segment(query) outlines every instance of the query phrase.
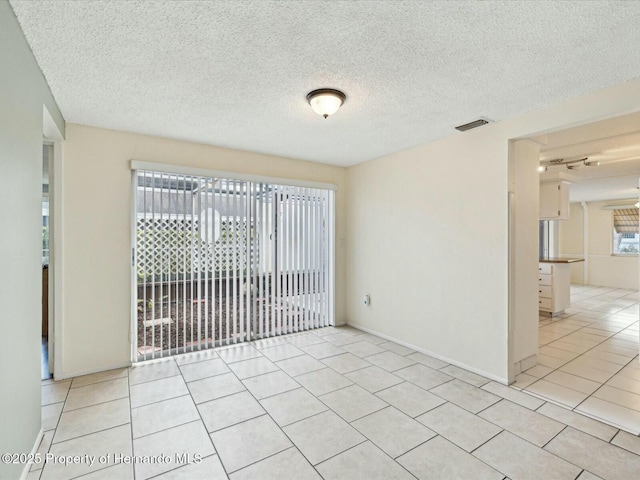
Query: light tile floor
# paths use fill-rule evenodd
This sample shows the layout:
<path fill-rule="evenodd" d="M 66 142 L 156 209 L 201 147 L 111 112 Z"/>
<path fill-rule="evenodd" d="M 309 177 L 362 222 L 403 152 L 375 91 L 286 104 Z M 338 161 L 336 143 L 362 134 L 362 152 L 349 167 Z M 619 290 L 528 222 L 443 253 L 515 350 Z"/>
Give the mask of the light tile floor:
<path fill-rule="evenodd" d="M 256 342 L 252 344 L 177 356 L 61 382 L 43 381 L 43 422 L 46 432 L 39 451 L 60 455 L 97 455 L 95 463 L 34 465 L 28 479 L 195 479 L 326 479 L 542 479 L 636 478 L 640 468 L 640 439 L 603 423 L 396 344 L 349 327 L 329 328 Z M 119 464 L 115 455 L 155 458 L 155 463 Z M 197 454 L 203 459 L 199 464 L 192 461 Z"/>
<path fill-rule="evenodd" d="M 540 316 L 538 365 L 517 376 L 513 386 L 572 410 L 606 422 L 636 435 L 640 432 L 640 374 L 638 318 L 639 314 L 638 291 L 602 287 L 572 285 L 571 290 L 571 308 L 558 317 Z"/>

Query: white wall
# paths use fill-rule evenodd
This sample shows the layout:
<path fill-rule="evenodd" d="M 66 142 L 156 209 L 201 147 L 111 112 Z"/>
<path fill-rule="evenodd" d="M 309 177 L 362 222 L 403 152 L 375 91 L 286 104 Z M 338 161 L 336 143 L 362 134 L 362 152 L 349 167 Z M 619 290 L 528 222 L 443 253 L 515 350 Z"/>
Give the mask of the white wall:
<path fill-rule="evenodd" d="M 62 359 L 62 371 L 55 372 L 57 376 L 64 377 L 130 364 L 129 336 L 131 317 L 130 252 L 131 181 L 130 164 L 131 159 L 227 171 L 332 183 L 338 185 L 336 196 L 336 323 L 345 323 L 344 295 L 345 287 L 344 256 L 346 172 L 343 168 L 160 138 L 69 124 L 64 149 L 64 175 L 63 180 L 64 202 L 64 305 Z"/>
<path fill-rule="evenodd" d="M 0 452 L 27 453 L 33 448 L 41 427 L 40 345 L 41 327 L 41 189 L 43 125 L 43 103 L 51 113 L 60 131 L 64 133 L 64 120 L 61 115 L 8 2 L 0 0 L 0 119 L 0 176 L 2 183 L 0 190 L 0 276 L 0 330 L 2 337 L 0 352 Z M 20 477 L 23 466 L 0 463 L 0 479 L 15 479 Z"/>
<path fill-rule="evenodd" d="M 350 323 L 398 340 L 506 382 L 508 358 L 508 263 L 507 240 L 508 140 L 527 137 L 640 110 L 640 81 L 633 81 L 494 124 L 486 126 L 358 165 L 349 169 L 349 193 L 347 219 L 347 316 Z M 371 294 L 371 306 L 363 306 L 361 300 L 365 293 Z"/>
<path fill-rule="evenodd" d="M 613 224 L 613 211 L 602 208 L 610 204 L 637 203 L 637 198 L 626 200 L 614 200 L 588 203 L 588 264 L 588 284 L 593 285 L 637 290 L 639 285 L 638 278 L 639 260 L 637 256 L 628 257 L 611 255 Z M 583 233 L 582 209 L 579 203 L 571 203 L 571 220 L 567 222 L 560 222 L 560 236 L 561 254 L 572 255 L 582 251 Z M 578 280 L 581 284 L 584 265 L 579 263 L 580 267 L 572 267 L 572 282 Z"/>
<path fill-rule="evenodd" d="M 513 299 L 514 303 L 512 323 L 514 338 L 511 362 L 516 363 L 538 354 L 538 276 L 539 254 L 538 234 L 539 230 L 539 177 L 538 170 L 540 155 L 540 145 L 530 140 L 520 140 L 511 143 L 510 162 L 510 190 L 514 193 L 513 202 L 514 216 L 512 256 Z M 519 373 L 520 369 L 516 368 L 514 374 Z"/>
<path fill-rule="evenodd" d="M 584 249 L 584 215 L 582 205 L 577 202 L 570 203 L 570 213 L 569 220 L 562 221 L 558 221 L 559 255 L 583 258 L 588 258 Z M 586 262 L 570 263 L 570 279 L 572 284 L 584 284 L 584 275 Z"/>

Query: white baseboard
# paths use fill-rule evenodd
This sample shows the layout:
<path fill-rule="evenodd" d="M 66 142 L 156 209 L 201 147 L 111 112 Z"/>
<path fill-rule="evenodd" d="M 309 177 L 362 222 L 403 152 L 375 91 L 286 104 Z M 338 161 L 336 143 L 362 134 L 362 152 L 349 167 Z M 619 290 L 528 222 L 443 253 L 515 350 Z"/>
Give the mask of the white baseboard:
<path fill-rule="evenodd" d="M 116 364 L 107 366 L 71 372 L 54 372 L 54 379 L 57 381 L 71 378 L 90 374 L 97 373 L 110 370 L 129 367 L 132 365 L 131 362 L 123 362 Z"/>
<path fill-rule="evenodd" d="M 402 341 L 388 335 L 383 334 L 377 331 L 354 323 L 348 322 L 347 325 L 354 328 L 367 332 L 409 348 L 456 366 L 498 382 L 504 385 L 508 385 L 508 379 L 484 371 L 447 357 L 435 353 L 407 342 Z"/>
<path fill-rule="evenodd" d="M 41 428 L 37 436 L 33 447 L 30 453 L 32 455 L 36 454 L 40 446 L 40 444 L 43 438 L 43 429 Z M 33 463 L 26 463 L 23 468 L 22 472 L 20 476 L 20 480 L 26 480 L 30 472 L 31 467 Z"/>

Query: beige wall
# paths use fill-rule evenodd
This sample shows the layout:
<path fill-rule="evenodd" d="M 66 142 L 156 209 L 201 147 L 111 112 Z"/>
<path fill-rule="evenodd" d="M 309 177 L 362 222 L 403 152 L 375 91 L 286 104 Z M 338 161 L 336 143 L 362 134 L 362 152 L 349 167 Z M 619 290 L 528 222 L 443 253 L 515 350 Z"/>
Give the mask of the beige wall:
<path fill-rule="evenodd" d="M 344 264 L 346 169 L 337 167 L 147 136 L 69 124 L 64 149 L 64 238 L 65 250 L 63 291 L 65 310 L 63 320 L 62 371 L 56 374 L 62 377 L 106 369 L 128 364 L 130 360 L 130 345 L 129 341 L 131 301 L 130 268 L 131 176 L 129 163 L 132 159 L 241 173 L 333 183 L 339 187 L 336 193 L 336 322 L 345 322 L 345 275 Z"/>
<path fill-rule="evenodd" d="M 507 352 L 507 163 L 508 147 L 507 138 L 492 137 L 479 129 L 365 163 L 349 169 L 347 285 L 347 315 L 349 323 L 401 341 L 484 373 L 506 378 Z M 371 297 L 371 306 L 363 306 L 361 299 L 367 292 Z"/>
<path fill-rule="evenodd" d="M 613 210 L 602 209 L 605 205 L 626 203 L 624 200 L 592 202 L 587 203 L 588 209 L 588 262 L 586 266 L 588 270 L 588 284 L 594 285 L 638 290 L 639 261 L 637 256 L 628 257 L 612 255 Z M 560 222 L 560 253 L 566 255 L 583 254 L 583 220 L 582 207 L 577 203 L 571 203 L 571 220 L 567 222 Z M 583 283 L 583 274 L 585 266 L 581 263 L 579 267 L 572 267 L 572 282 Z M 635 203 L 638 199 L 630 199 L 627 203 Z"/>
<path fill-rule="evenodd" d="M 640 81 L 634 81 L 480 128 L 367 162 L 349 169 L 349 192 L 347 218 L 347 317 L 351 324 L 381 334 L 475 371 L 505 382 L 508 377 L 508 211 L 507 207 L 509 140 L 537 135 L 640 110 Z M 362 295 L 371 294 L 371 306 L 362 306 Z M 530 295 L 537 295 L 537 288 Z"/>
<path fill-rule="evenodd" d="M 0 0 L 0 109 L 0 176 L 2 183 L 0 190 L 0 295 L 0 330 L 1 334 L 0 363 L 0 453 L 29 453 L 33 448 L 41 428 L 41 386 L 40 377 L 42 245 L 42 210 L 41 205 L 42 185 L 43 104 L 47 108 L 60 132 L 64 134 L 64 120 L 8 2 Z M 0 479 L 19 479 L 25 465 L 0 463 Z"/>

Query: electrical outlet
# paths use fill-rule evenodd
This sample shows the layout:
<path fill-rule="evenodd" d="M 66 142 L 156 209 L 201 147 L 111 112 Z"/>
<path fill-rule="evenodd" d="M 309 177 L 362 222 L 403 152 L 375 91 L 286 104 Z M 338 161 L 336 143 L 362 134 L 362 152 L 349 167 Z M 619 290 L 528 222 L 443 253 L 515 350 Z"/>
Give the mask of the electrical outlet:
<path fill-rule="evenodd" d="M 363 298 L 363 304 L 366 306 L 370 305 L 370 298 L 369 294 L 365 294 Z"/>

